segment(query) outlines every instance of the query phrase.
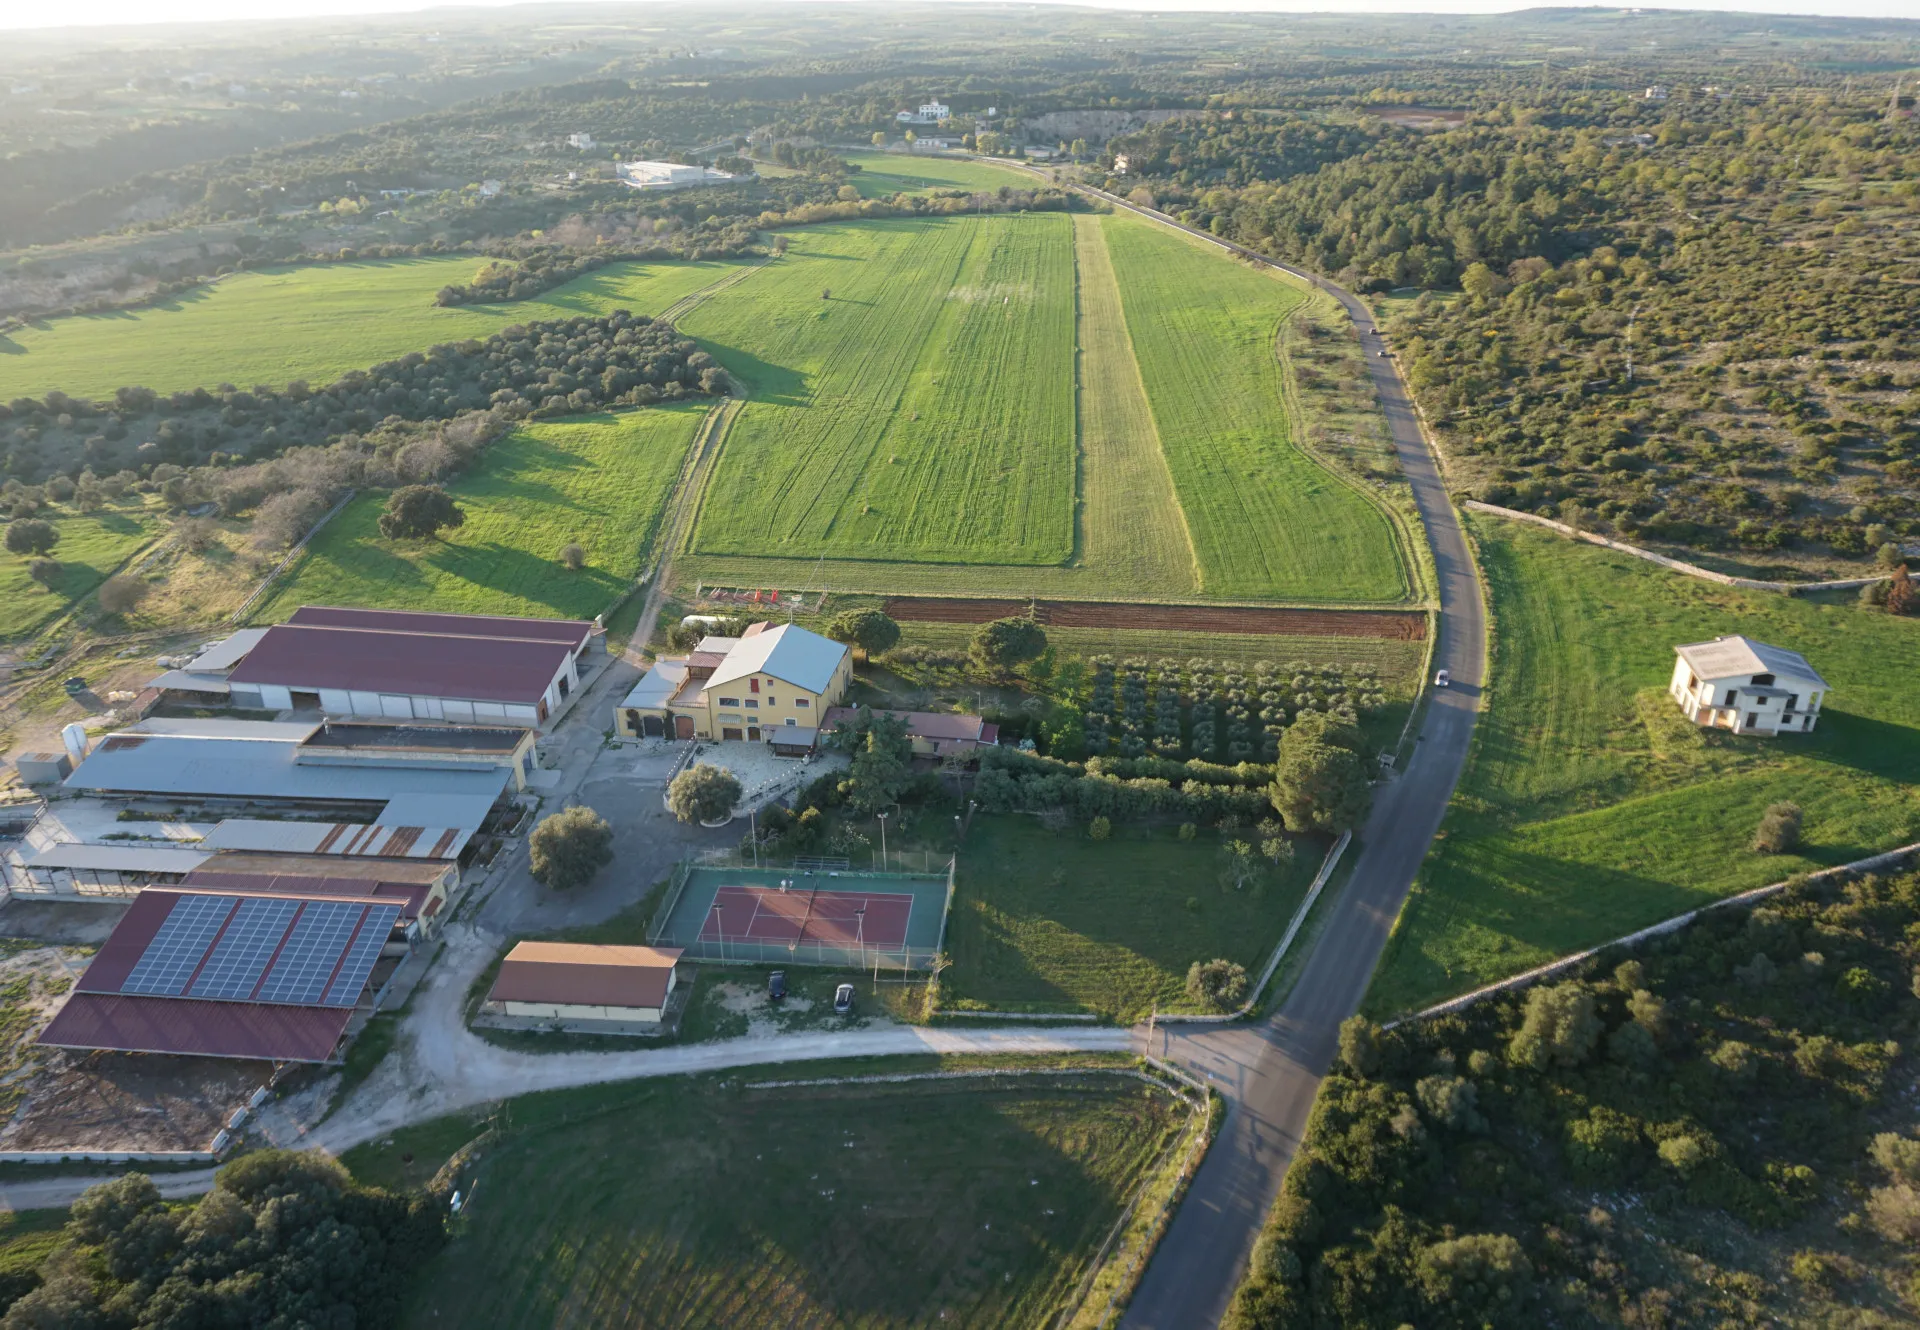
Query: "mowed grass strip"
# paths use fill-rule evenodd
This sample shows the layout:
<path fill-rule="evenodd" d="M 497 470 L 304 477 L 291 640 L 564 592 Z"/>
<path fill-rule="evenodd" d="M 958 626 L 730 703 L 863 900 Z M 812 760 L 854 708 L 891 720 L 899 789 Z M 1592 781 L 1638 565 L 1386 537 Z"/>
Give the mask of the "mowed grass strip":
<path fill-rule="evenodd" d="M 1274 355 L 1278 325 L 1307 297 L 1281 280 L 1143 220 L 1115 213 L 1101 221 L 1122 295 L 1128 330 L 1209 593 L 1226 598 L 1388 602 L 1405 598 L 1409 586 L 1392 527 L 1379 509 L 1292 444 L 1283 397 L 1286 379 Z"/>
<path fill-rule="evenodd" d="M 691 546 L 699 554 L 1011 564 L 1057 564 L 1071 555 L 1072 449 L 1072 292 L 1070 219 L 1062 213 L 853 224 L 793 232 L 791 252 L 744 284 L 717 292 L 688 315 L 683 325 L 744 381 L 751 399 L 730 431 Z"/>
<path fill-rule="evenodd" d="M 1496 638 L 1489 702 L 1441 841 L 1422 873 L 1368 996 L 1368 1009 L 1381 1014 L 1411 1009 L 1659 921 L 1737 891 L 1920 840 L 1920 621 L 1897 618 L 1842 598 L 1787 597 L 1718 586 L 1519 524 L 1475 517 L 1472 521 L 1493 603 Z M 1813 735 L 1766 738 L 1699 731 L 1666 696 L 1676 645 L 1737 633 L 1803 652 L 1833 687 Z M 1796 801 L 1805 811 L 1804 845 L 1797 854 L 1761 855 L 1748 848 L 1764 809 L 1776 801 Z"/>
<path fill-rule="evenodd" d="M 28 573 L 33 557 L 0 552 L 0 639 L 27 634 L 93 592 L 114 570 L 160 531 L 158 509 L 131 502 L 84 514 L 66 505 L 44 507 L 35 517 L 53 524 L 60 537 L 50 556 L 61 565 L 61 573 L 47 588 L 32 580 Z"/>
<path fill-rule="evenodd" d="M 687 403 L 531 424 L 489 447 L 477 469 L 446 486 L 465 512 L 465 524 L 427 541 L 387 541 L 377 529 L 387 496 L 379 491 L 360 495 L 313 540 L 308 553 L 253 617 L 264 623 L 284 619 L 302 604 L 331 604 L 495 614 L 592 618 L 630 586 L 708 404 Z M 579 543 L 587 555 L 585 568 L 569 571 L 558 558 L 568 543 Z"/>
<path fill-rule="evenodd" d="M 1085 214 L 1072 217 L 1077 275 L 1078 434 L 1081 475 L 1077 516 L 1080 541 L 1076 562 L 1097 567 L 1145 593 L 1188 596 L 1201 590 L 1197 561 L 1128 334 L 1121 298 L 1099 217 Z"/>
<path fill-rule="evenodd" d="M 1253 976 L 1279 938 L 1318 866 L 1320 846 L 1313 840 L 1298 842 L 1296 861 L 1264 885 L 1235 890 L 1218 882 L 1219 838 L 1211 831 L 1195 841 L 1180 841 L 1172 829 L 1135 829 L 1116 825 L 1109 840 L 1093 841 L 1084 825 L 1050 833 L 1030 817 L 976 816 L 962 848 L 948 938 L 955 965 L 942 978 L 944 1003 L 968 1002 L 992 1010 L 1087 1010 L 1117 1021 L 1141 1020 L 1156 1004 L 1161 1011 L 1194 1009 L 1183 988 L 1191 964 L 1221 957 L 1242 963 Z"/>
<path fill-rule="evenodd" d="M 876 1330 L 934 1325 L 982 1328 L 1046 1325 L 1064 1304 L 1132 1192 L 1177 1131 L 1184 1109 L 1163 1092 L 1119 1075 L 900 1084 L 818 1085 L 754 1091 L 683 1079 L 516 1099 L 508 1134 L 484 1149 L 472 1196 L 450 1246 L 423 1269 L 404 1323 L 489 1329 L 727 1326 L 731 1330 L 829 1326 Z M 392 1147 L 349 1153 L 349 1166 L 382 1178 L 382 1156 L 471 1136 L 426 1125 L 397 1133 Z M 784 1079 L 782 1067 L 731 1080 Z"/>
<path fill-rule="evenodd" d="M 943 190 L 993 191 L 1004 185 L 1028 190 L 1040 183 L 1037 178 L 1019 169 L 982 160 L 920 156 L 874 151 L 853 151 L 840 154 L 844 160 L 862 169 L 848 178 L 863 198 L 887 197 L 897 193 L 922 194 Z"/>
<path fill-rule="evenodd" d="M 650 316 L 734 271 L 740 265 L 725 261 L 614 264 L 526 301 L 449 309 L 433 304 L 439 288 L 468 281 L 489 260 L 475 255 L 312 265 L 242 273 L 140 310 L 75 316 L 44 322 L 0 336 L 0 399 L 62 391 L 84 398 L 101 398 L 132 384 L 169 392 L 228 383 L 247 388 L 304 379 L 321 386 L 344 373 L 441 343 L 486 336 L 506 325 L 624 309 Z"/>

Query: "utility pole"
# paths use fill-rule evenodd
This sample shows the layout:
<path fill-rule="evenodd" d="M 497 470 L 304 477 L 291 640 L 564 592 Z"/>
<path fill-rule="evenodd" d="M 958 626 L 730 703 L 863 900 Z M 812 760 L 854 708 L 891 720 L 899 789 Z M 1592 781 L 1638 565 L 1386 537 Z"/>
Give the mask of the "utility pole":
<path fill-rule="evenodd" d="M 1628 388 L 1632 386 L 1634 373 L 1633 364 L 1633 329 L 1639 306 L 1637 302 L 1630 313 L 1626 336 L 1626 381 Z"/>

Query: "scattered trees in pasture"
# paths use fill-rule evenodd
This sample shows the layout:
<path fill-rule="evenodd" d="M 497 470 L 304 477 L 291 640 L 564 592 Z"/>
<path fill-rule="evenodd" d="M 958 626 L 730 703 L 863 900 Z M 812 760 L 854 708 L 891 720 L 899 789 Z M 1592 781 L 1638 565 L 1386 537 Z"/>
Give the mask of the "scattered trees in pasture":
<path fill-rule="evenodd" d="M 381 535 L 390 540 L 434 538 L 441 530 L 456 528 L 464 524 L 465 515 L 443 488 L 435 485 L 412 485 L 401 488 L 392 494 L 378 522 Z"/>

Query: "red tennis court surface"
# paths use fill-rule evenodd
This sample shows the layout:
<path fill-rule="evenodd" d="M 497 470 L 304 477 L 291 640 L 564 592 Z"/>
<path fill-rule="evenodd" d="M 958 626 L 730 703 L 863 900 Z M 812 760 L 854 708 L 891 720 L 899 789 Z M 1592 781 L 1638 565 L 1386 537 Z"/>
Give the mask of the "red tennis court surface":
<path fill-rule="evenodd" d="M 822 890 L 816 892 L 797 886 L 786 893 L 771 887 L 732 885 L 719 887 L 701 929 L 700 940 L 790 943 L 808 942 L 820 945 L 896 949 L 904 947 L 915 896 L 904 893 L 857 893 Z"/>

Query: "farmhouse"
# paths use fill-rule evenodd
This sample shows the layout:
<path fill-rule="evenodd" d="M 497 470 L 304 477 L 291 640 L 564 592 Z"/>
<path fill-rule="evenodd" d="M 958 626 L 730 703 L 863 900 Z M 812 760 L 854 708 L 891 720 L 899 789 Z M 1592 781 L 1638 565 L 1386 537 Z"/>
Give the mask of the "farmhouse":
<path fill-rule="evenodd" d="M 483 1014 L 574 1030 L 590 1030 L 622 1025 L 660 1023 L 678 981 L 677 966 L 682 950 L 647 946 L 593 945 L 521 940 L 501 962 L 499 974 L 482 1007 Z"/>
<path fill-rule="evenodd" d="M 904 124 L 936 124 L 951 118 L 951 107 L 934 99 L 920 105 L 916 111 L 903 110 L 897 113 L 896 122 Z"/>
<path fill-rule="evenodd" d="M 904 722 L 916 756 L 941 757 L 970 754 L 981 748 L 994 746 L 998 741 L 998 727 L 983 720 L 980 716 L 967 714 L 897 711 L 875 711 L 875 715 L 899 719 Z M 829 732 L 857 718 L 859 710 L 852 707 L 833 707 L 826 714 L 822 732 Z"/>
<path fill-rule="evenodd" d="M 629 737 L 663 737 L 778 742 L 782 749 L 811 750 L 824 714 L 842 698 L 851 679 L 851 653 L 849 647 L 793 624 L 775 626 L 764 622 L 751 625 L 741 638 L 707 637 L 685 658 L 663 659 L 648 672 L 616 709 L 616 729 Z"/>
<path fill-rule="evenodd" d="M 1725 636 L 1706 642 L 1676 646 L 1677 660 L 1669 691 L 1684 713 L 1697 725 L 1757 735 L 1810 732 L 1815 726 L 1822 701 L 1830 687 L 1801 654 L 1740 636 Z"/>
<path fill-rule="evenodd" d="M 151 686 L 188 701 L 229 701 L 233 706 L 274 711 L 313 711 L 328 715 L 529 726 L 547 722 L 580 682 L 588 650 L 605 639 L 596 624 L 580 621 L 304 606 L 284 623 L 263 629 L 243 629 L 152 681 Z"/>

